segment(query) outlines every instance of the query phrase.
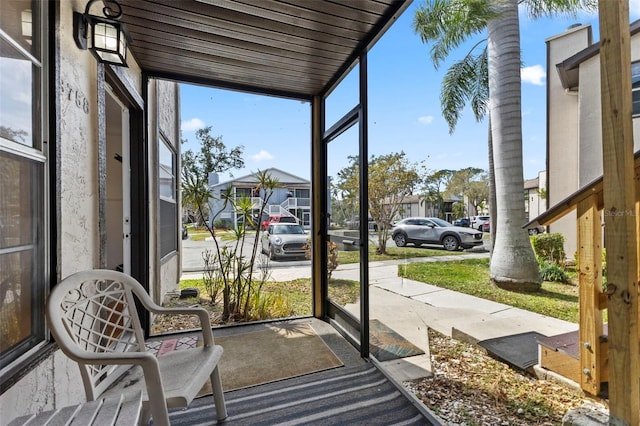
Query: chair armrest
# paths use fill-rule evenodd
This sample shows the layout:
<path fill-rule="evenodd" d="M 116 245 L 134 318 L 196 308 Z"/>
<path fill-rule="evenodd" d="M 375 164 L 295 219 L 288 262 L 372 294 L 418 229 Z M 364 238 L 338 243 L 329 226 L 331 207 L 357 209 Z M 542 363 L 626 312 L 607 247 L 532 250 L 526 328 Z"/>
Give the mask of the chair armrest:
<path fill-rule="evenodd" d="M 204 340 L 204 346 L 209 347 L 214 345 L 213 336 L 211 329 L 211 324 L 208 312 L 203 308 L 178 308 L 180 307 L 166 308 L 155 303 L 138 282 L 132 288 L 132 290 L 146 309 L 155 314 L 166 314 L 170 315 L 177 314 L 187 314 L 196 315 L 199 317 Z"/>
<path fill-rule="evenodd" d="M 65 346 L 65 353 L 72 359 L 77 362 L 95 364 L 120 365 L 139 365 L 144 366 L 155 365 L 157 369 L 159 365 L 156 356 L 149 352 L 91 352 L 80 349 L 76 346 Z"/>

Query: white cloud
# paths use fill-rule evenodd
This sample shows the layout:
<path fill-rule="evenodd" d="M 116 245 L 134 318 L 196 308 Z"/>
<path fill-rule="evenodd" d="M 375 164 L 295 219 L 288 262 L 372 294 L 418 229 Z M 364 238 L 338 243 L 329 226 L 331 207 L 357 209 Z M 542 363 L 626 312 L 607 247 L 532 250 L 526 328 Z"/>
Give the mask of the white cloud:
<path fill-rule="evenodd" d="M 541 86 L 545 85 L 546 73 L 544 69 L 541 65 L 536 65 L 529 67 L 525 67 L 521 69 L 521 78 L 522 82 L 529 83 L 535 85 Z"/>
<path fill-rule="evenodd" d="M 418 118 L 418 121 L 422 124 L 428 124 L 432 123 L 433 119 L 433 116 L 422 116 Z"/>
<path fill-rule="evenodd" d="M 265 150 L 261 150 L 261 151 L 251 157 L 252 160 L 257 161 L 271 160 L 273 157 L 269 152 Z"/>
<path fill-rule="evenodd" d="M 181 130 L 184 131 L 188 132 L 197 130 L 201 128 L 205 127 L 205 123 L 199 118 L 193 118 L 187 121 L 182 121 L 181 126 Z"/>

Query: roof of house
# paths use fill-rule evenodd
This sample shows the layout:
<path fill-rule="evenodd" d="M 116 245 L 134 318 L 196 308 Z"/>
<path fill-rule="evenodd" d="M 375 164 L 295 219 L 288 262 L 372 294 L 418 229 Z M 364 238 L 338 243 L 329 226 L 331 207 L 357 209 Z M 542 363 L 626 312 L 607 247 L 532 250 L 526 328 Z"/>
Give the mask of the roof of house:
<path fill-rule="evenodd" d="M 556 67 L 563 89 L 576 89 L 579 85 L 579 67 L 581 63 L 599 54 L 600 46 L 600 42 L 597 42 L 557 64 Z M 632 36 L 636 34 L 640 31 L 640 20 L 637 20 L 630 24 L 630 31 Z"/>
<path fill-rule="evenodd" d="M 299 186 L 310 187 L 310 181 L 294 175 L 276 168 L 269 168 L 262 171 L 269 174 L 273 178 L 278 179 L 279 185 L 282 186 Z M 232 184 L 237 187 L 243 187 L 241 186 L 251 187 L 255 186 L 258 181 L 257 173 L 251 173 L 253 174 L 246 175 L 213 185 L 213 187 L 225 186 L 226 187 Z"/>
<path fill-rule="evenodd" d="M 129 48 L 142 70 L 150 76 L 298 99 L 308 99 L 327 92 L 358 59 L 360 54 L 371 46 L 410 4 L 411 0 L 352 0 L 345 2 L 326 0 L 301 1 L 295 0 L 119 0 L 122 10 L 121 22 L 125 23 L 132 40 Z"/>
<path fill-rule="evenodd" d="M 535 189 L 539 188 L 539 179 L 537 176 L 536 178 L 530 179 L 524 181 L 524 189 Z"/>
<path fill-rule="evenodd" d="M 411 194 L 404 197 L 403 202 L 404 203 L 420 203 L 423 197 L 423 195 L 417 194 Z M 444 197 L 443 201 L 446 202 L 453 202 L 460 201 L 460 198 L 456 196 L 448 196 L 448 195 Z"/>

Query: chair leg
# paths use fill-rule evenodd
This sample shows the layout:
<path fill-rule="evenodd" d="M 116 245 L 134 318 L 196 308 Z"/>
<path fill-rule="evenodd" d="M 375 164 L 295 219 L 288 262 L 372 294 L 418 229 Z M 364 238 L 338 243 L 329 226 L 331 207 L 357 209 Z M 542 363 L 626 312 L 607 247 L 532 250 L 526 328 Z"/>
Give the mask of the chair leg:
<path fill-rule="evenodd" d="M 160 390 L 160 394 L 154 394 L 158 391 L 154 389 L 148 389 L 149 393 L 148 410 L 150 413 L 153 420 L 154 426 L 170 426 L 168 414 L 168 410 L 161 387 Z M 146 418 L 147 423 L 148 425 L 148 417 Z"/>
<path fill-rule="evenodd" d="M 226 406 L 220 373 L 219 372 L 219 368 L 216 366 L 210 376 L 215 406 L 218 421 L 219 420 L 224 420 L 227 416 Z"/>
<path fill-rule="evenodd" d="M 148 403 L 146 403 L 146 402 L 142 404 L 142 408 L 140 416 L 140 423 L 138 423 L 142 426 L 146 426 L 149 425 L 151 415 L 150 410 Z"/>

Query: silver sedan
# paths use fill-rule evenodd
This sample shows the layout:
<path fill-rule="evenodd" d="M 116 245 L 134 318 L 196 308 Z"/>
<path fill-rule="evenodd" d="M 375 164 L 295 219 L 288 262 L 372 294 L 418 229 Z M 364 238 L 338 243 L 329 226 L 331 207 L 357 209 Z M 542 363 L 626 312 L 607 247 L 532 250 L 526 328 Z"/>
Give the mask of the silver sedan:
<path fill-rule="evenodd" d="M 308 237 L 303 228 L 299 224 L 281 223 L 274 223 L 268 225 L 261 238 L 261 249 L 262 253 L 267 254 L 271 260 L 279 258 L 289 258 L 304 257 L 306 253 L 308 244 Z"/>
<path fill-rule="evenodd" d="M 393 229 L 392 238 L 398 247 L 405 247 L 409 242 L 419 247 L 423 244 L 433 244 L 442 245 L 446 250 L 453 251 L 461 248 L 465 249 L 475 247 L 483 244 L 483 233 L 479 231 L 469 228 L 455 226 L 448 222 L 438 218 L 428 217 L 414 217 L 404 219 L 396 223 Z"/>

